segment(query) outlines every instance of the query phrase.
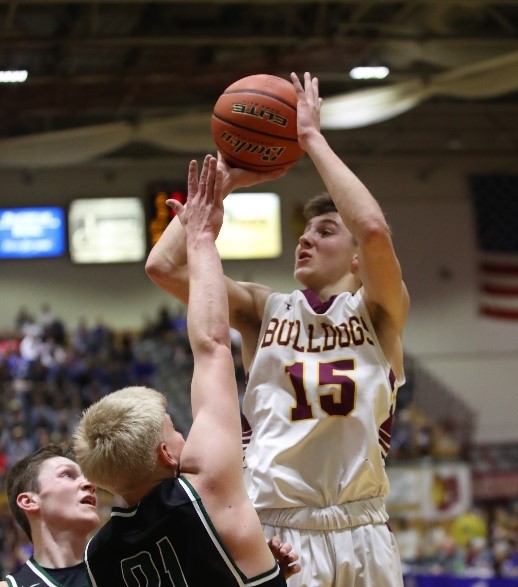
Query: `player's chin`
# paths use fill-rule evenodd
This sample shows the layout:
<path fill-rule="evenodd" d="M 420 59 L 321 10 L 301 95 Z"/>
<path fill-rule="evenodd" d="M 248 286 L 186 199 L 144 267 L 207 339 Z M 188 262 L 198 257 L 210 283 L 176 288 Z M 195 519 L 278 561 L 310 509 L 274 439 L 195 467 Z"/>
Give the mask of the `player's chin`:
<path fill-rule="evenodd" d="M 301 263 L 300 265 L 298 261 L 295 266 L 294 273 L 294 278 L 304 286 L 309 287 L 309 283 L 311 272 L 308 266 Z"/>
<path fill-rule="evenodd" d="M 99 514 L 96 506 L 94 505 L 88 505 L 82 509 L 80 514 L 81 518 L 87 522 L 90 521 L 94 522 L 99 520 Z"/>
<path fill-rule="evenodd" d="M 88 533 L 93 531 L 97 529 L 101 525 L 101 521 L 99 515 L 93 511 L 89 516 L 83 516 L 81 519 L 81 525 L 84 531 Z M 79 521 L 77 523 L 79 526 Z"/>

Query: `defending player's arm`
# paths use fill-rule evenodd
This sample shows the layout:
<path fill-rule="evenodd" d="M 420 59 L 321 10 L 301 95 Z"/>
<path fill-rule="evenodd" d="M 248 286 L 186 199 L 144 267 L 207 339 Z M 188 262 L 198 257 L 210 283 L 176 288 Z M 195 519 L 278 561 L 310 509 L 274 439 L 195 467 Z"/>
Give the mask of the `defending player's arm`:
<path fill-rule="evenodd" d="M 188 477 L 202 497 L 204 505 L 238 566 L 256 575 L 258 568 L 264 571 L 272 568 L 273 558 L 265 540 L 259 520 L 245 489 L 242 472 L 241 433 L 241 421 L 231 344 L 228 313 L 228 301 L 222 266 L 215 243 L 223 218 L 223 205 L 221 193 L 222 173 L 216 169 L 216 158 L 206 156 L 198 183 L 196 161 L 191 162 L 189 170 L 189 198 L 185 206 L 174 204 L 179 218 L 186 230 L 186 238 L 190 295 L 187 310 L 187 329 L 194 360 L 194 368 L 191 386 L 191 399 L 193 422 L 182 453 L 180 470 Z"/>
<path fill-rule="evenodd" d="M 292 74 L 292 81 L 298 94 L 298 124 L 299 142 L 312 160 L 334 202 L 345 225 L 351 232 L 358 244 L 359 254 L 359 271 L 369 309 L 382 312 L 395 331 L 401 332 L 408 310 L 408 295 L 402 280 L 401 269 L 393 247 L 390 230 L 380 206 L 364 184 L 360 180 L 333 151 L 320 131 L 320 108 L 321 102 L 318 89 L 318 79 L 304 73 L 304 88 L 296 75 Z"/>
<path fill-rule="evenodd" d="M 206 156 L 198 182 L 196 160 L 190 163 L 188 185 L 189 197 L 185 207 L 177 203 L 173 204 L 186 235 L 188 277 L 190 293 L 187 308 L 187 325 L 190 344 L 194 359 L 194 369 L 191 387 L 191 399 L 193 418 L 192 428 L 182 454 L 182 469 L 196 475 L 212 470 L 214 461 L 219 461 L 219 445 L 223 442 L 226 453 L 217 465 L 225 470 L 227 461 L 242 458 L 239 437 L 233 439 L 236 428 L 240 432 L 239 410 L 235 408 L 237 397 L 233 359 L 230 348 L 230 336 L 228 316 L 228 301 L 221 261 L 214 242 L 223 221 L 222 174 L 217 170 L 215 157 Z"/>
<path fill-rule="evenodd" d="M 145 267 L 147 275 L 159 287 L 187 305 L 189 298 L 189 277 L 187 265 L 186 235 L 185 230 L 177 216 L 169 224 L 162 235 L 149 254 Z M 246 365 L 254 350 L 265 300 L 271 290 L 267 287 L 252 283 L 238 282 L 226 277 L 225 282 L 229 303 L 230 325 L 241 332 L 243 340 L 243 359 Z M 242 169 L 229 167 L 218 154 L 218 168 L 222 175 L 222 193 L 224 197 L 237 189 L 276 179 L 285 174 L 284 169 L 265 173 L 259 173 Z M 167 200 L 168 205 L 174 208 L 176 204 L 173 200 Z"/>

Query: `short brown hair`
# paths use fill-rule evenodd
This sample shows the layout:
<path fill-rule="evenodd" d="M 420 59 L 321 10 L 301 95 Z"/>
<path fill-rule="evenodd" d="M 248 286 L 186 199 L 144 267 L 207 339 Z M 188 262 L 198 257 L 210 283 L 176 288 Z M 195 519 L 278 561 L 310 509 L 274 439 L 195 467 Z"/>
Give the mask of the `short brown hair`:
<path fill-rule="evenodd" d="M 16 521 L 29 538 L 32 540 L 31 529 L 28 519 L 25 513 L 17 504 L 17 498 L 21 493 L 28 492 L 33 492 L 37 493 L 40 491 L 39 476 L 43 462 L 55 457 L 64 457 L 69 459 L 75 461 L 75 456 L 72 450 L 69 446 L 52 443 L 38 449 L 18 462 L 10 469 L 6 479 L 6 491 L 8 499 L 9 507 Z"/>
<path fill-rule="evenodd" d="M 317 216 L 332 212 L 337 212 L 336 206 L 332 198 L 328 192 L 324 192 L 309 199 L 304 206 L 303 211 L 303 215 L 306 222 Z"/>
<path fill-rule="evenodd" d="M 331 196 L 327 191 L 314 196 L 308 200 L 304 206 L 303 211 L 304 219 L 308 222 L 315 217 L 329 213 L 338 212 L 337 208 Z M 354 236 L 351 234 L 352 241 L 355 246 L 358 244 Z"/>

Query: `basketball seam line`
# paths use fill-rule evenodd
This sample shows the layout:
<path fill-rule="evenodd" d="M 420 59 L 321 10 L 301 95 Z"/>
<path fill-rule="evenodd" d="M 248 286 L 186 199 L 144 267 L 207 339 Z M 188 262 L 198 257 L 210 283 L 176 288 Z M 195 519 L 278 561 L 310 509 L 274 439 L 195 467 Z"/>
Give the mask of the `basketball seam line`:
<path fill-rule="evenodd" d="M 234 90 L 229 91 L 225 91 L 222 95 L 228 95 L 244 93 L 248 93 L 266 96 L 276 100 L 281 103 L 287 106 L 292 110 L 296 111 L 296 107 L 274 94 L 272 94 L 262 91 L 252 89 L 248 89 L 244 89 Z"/>
<path fill-rule="evenodd" d="M 231 126 L 244 130 L 267 137 L 293 142 L 298 142 L 298 138 L 286 137 L 287 136 L 277 135 L 273 134 L 264 132 L 258 129 L 251 128 L 243 125 L 238 124 L 231 120 L 229 120 L 213 112 L 212 116 L 220 121 L 230 125 Z"/>
<path fill-rule="evenodd" d="M 263 165 L 256 163 L 245 163 L 249 166 L 248 169 L 254 171 L 263 171 L 263 169 L 267 171 L 272 171 L 277 169 L 281 169 L 290 165 L 297 163 L 300 159 L 298 158 L 278 164 L 271 165 L 266 163 Z M 223 149 L 220 149 L 221 152 L 226 154 L 228 158 L 234 160 L 230 162 L 239 167 L 244 162 L 232 156 L 232 153 L 228 152 Z M 254 169 L 250 168 L 254 167 Z"/>

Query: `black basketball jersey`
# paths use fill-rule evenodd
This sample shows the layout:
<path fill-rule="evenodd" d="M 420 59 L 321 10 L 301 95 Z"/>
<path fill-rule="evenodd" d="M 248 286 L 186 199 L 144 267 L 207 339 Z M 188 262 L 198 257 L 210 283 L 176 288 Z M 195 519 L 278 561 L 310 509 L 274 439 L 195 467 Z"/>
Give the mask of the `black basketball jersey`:
<path fill-rule="evenodd" d="M 6 577 L 5 580 L 10 587 L 43 587 L 47 586 L 54 587 L 88 587 L 88 582 L 85 564 L 81 563 L 70 567 L 54 569 L 43 568 L 31 557 L 18 571 Z"/>
<path fill-rule="evenodd" d="M 134 507 L 126 509 L 116 507 L 112 509 L 111 518 L 88 543 L 85 554 L 88 576 L 93 587 L 158 587 L 206 587 L 210 586 L 225 587 L 245 586 L 286 587 L 285 579 L 277 564 L 270 571 L 259 576 L 248 578 L 239 570 L 221 541 L 204 507 L 200 497 L 190 483 L 183 477 L 164 481 Z"/>

